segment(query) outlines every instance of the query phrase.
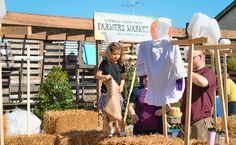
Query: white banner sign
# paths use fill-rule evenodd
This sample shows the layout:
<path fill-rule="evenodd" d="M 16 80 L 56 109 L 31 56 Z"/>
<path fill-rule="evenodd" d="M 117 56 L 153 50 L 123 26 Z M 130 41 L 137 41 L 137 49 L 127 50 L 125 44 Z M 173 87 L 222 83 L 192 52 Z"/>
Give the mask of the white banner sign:
<path fill-rule="evenodd" d="M 122 15 L 118 14 L 102 13 L 96 13 L 98 12 L 94 13 L 94 27 L 95 39 L 98 40 L 104 40 L 105 36 L 105 32 L 111 32 L 116 35 L 117 39 L 121 41 L 138 42 L 149 40 L 153 39 L 155 36 L 155 32 L 156 18 L 142 16 Z"/>

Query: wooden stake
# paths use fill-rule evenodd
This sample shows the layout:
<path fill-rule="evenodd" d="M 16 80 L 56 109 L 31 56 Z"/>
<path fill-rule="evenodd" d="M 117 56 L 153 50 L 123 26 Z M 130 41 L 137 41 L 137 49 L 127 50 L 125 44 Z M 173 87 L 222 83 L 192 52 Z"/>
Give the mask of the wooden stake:
<path fill-rule="evenodd" d="M 217 116 L 216 100 L 216 90 L 214 90 L 214 94 L 213 103 L 214 107 L 213 110 L 214 119 L 213 117 L 214 123 L 213 125 L 215 129 L 216 128 Z M 211 54 L 211 63 L 212 69 L 215 73 L 215 63 L 213 62 L 215 62 L 214 58 L 214 54 L 212 52 Z"/>
<path fill-rule="evenodd" d="M 30 127 L 30 122 L 31 124 L 30 119 L 30 48 L 31 47 L 27 46 L 27 134 L 29 137 L 30 133 L 29 134 Z"/>
<path fill-rule="evenodd" d="M 224 62 L 224 92 L 225 102 L 226 114 L 226 118 L 228 115 L 228 103 L 227 88 L 227 55 L 225 54 L 223 54 Z"/>
<path fill-rule="evenodd" d="M 225 138 L 227 143 L 229 143 L 228 129 L 227 126 L 226 114 L 225 107 L 224 95 L 223 90 L 222 78 L 221 69 L 220 56 L 219 49 L 215 49 L 216 66 L 217 75 L 219 94 L 222 113 L 222 117 L 223 129 L 225 133 Z"/>
<path fill-rule="evenodd" d="M 162 106 L 162 118 L 163 130 L 163 134 L 167 139 L 168 135 L 167 126 L 167 121 L 166 108 L 166 104 Z"/>
<path fill-rule="evenodd" d="M 190 44 L 189 48 L 189 52 L 188 56 L 189 60 L 188 65 L 188 70 L 187 87 L 187 93 L 186 100 L 185 121 L 185 145 L 189 145 L 190 139 L 190 124 L 191 110 L 192 94 L 192 79 L 193 63 L 193 59 L 192 55 L 193 57 L 194 44 Z"/>

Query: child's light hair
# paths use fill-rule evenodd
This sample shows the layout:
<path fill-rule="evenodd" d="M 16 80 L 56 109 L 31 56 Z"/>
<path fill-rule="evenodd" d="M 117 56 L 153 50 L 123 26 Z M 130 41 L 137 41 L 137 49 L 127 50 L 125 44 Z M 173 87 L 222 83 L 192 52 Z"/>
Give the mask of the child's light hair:
<path fill-rule="evenodd" d="M 118 59 L 118 63 L 121 64 L 123 64 L 123 51 L 122 47 L 119 43 L 115 42 L 111 42 L 113 43 L 110 43 L 107 47 L 105 54 L 106 59 L 110 62 L 112 61 L 110 60 L 112 56 L 112 54 L 116 52 L 120 53 L 120 58 Z"/>

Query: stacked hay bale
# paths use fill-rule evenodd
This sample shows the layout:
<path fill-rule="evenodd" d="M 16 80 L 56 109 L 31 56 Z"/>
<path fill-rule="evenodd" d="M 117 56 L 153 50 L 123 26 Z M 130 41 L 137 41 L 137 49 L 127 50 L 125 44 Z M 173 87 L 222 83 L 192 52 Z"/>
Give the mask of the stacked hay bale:
<path fill-rule="evenodd" d="M 227 122 L 229 135 L 236 136 L 236 115 L 232 115 L 234 116 L 228 116 L 227 118 Z M 217 118 L 216 126 L 218 130 L 221 130 L 222 128 L 222 118 Z"/>
<path fill-rule="evenodd" d="M 97 145 L 100 141 L 104 140 L 104 138 L 102 132 L 103 131 L 92 130 L 90 131 L 73 131 L 65 133 L 59 134 L 57 136 L 56 141 L 56 145 Z"/>
<path fill-rule="evenodd" d="M 58 111 L 52 112 L 52 111 L 44 113 L 44 133 L 51 134 L 55 134 L 67 132 L 72 131 L 81 131 L 94 130 L 98 129 L 98 116 L 97 112 L 91 111 L 87 111 L 82 109 L 80 110 L 72 110 Z"/>
<path fill-rule="evenodd" d="M 28 136 L 29 135 L 21 135 L 7 136 L 7 120 L 5 116 L 4 121 L 5 143 L 7 145 L 29 145 L 27 144 L 41 145 L 90 145 L 97 144 L 99 141 L 104 139 L 102 136 L 102 131 L 98 131 L 98 117 L 97 113 L 93 111 L 79 110 L 67 110 L 63 111 L 47 112 L 44 115 L 44 134 L 36 134 Z"/>
<path fill-rule="evenodd" d="M 171 138 L 173 139 L 166 138 L 162 135 L 142 135 L 138 136 L 134 136 L 122 137 L 118 137 L 108 138 L 100 142 L 99 145 L 155 145 L 153 144 L 158 145 L 171 144 L 180 145 L 184 144 L 183 140 L 182 140 L 179 138 Z"/>
<path fill-rule="evenodd" d="M 26 135 L 22 135 L 6 136 L 4 139 L 5 145 L 54 145 L 55 143 L 55 139 L 57 138 L 53 135 L 45 134 L 37 134 L 33 135 L 29 135 L 31 136 Z"/>
<path fill-rule="evenodd" d="M 229 139 L 230 143 L 228 144 L 233 145 L 234 145 L 236 141 L 236 115 L 232 115 L 234 116 L 228 116 L 227 119 L 227 124 L 229 135 L 230 141 Z M 216 127 L 218 130 L 222 130 L 222 118 L 217 118 Z"/>
<path fill-rule="evenodd" d="M 95 145 L 100 141 L 104 139 L 102 131 L 99 131 L 98 124 L 98 114 L 97 112 L 80 109 L 81 110 L 70 110 L 50 112 L 46 112 L 44 115 L 44 133 L 53 134 L 57 135 L 56 140 L 56 145 Z"/>
<path fill-rule="evenodd" d="M 118 137 L 108 138 L 98 143 L 100 145 L 155 145 L 153 144 L 158 145 L 183 145 L 184 143 L 184 141 L 180 138 L 166 138 L 162 135 L 155 134 L 153 135 L 146 135 L 134 136 L 122 137 Z M 193 145 L 204 145 L 208 143 L 204 140 L 190 140 L 190 144 Z"/>
<path fill-rule="evenodd" d="M 233 136 L 236 136 L 236 117 L 234 114 L 233 116 L 229 116 L 227 119 L 228 127 L 229 134 Z"/>
<path fill-rule="evenodd" d="M 56 145 L 97 145 L 95 144 L 104 145 L 108 145 L 106 144 L 113 145 L 118 144 L 129 145 L 133 144 L 140 145 L 144 145 L 161 144 L 159 145 L 167 144 L 180 145 L 185 144 L 183 140 L 179 138 L 166 138 L 162 135 L 145 135 L 137 136 L 117 137 L 117 136 L 110 138 L 106 138 L 103 136 L 102 131 L 98 130 L 98 116 L 97 112 L 92 111 L 80 110 L 66 110 L 68 111 L 46 112 L 44 118 L 45 116 L 44 125 L 45 133 L 55 134 L 57 135 L 56 140 Z M 196 145 L 206 144 L 206 140 L 191 140 L 189 144 Z"/>

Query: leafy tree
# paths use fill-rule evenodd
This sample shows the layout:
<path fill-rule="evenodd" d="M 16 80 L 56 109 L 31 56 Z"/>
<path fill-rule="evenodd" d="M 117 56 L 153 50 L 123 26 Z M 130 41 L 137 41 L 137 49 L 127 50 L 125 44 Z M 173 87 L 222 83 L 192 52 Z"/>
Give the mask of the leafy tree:
<path fill-rule="evenodd" d="M 39 101 L 36 105 L 36 110 L 35 108 L 34 112 L 39 118 L 43 120 L 43 115 L 45 111 L 56 111 L 70 109 L 74 108 L 73 103 L 73 96 L 74 96 L 70 85 L 68 80 L 68 76 L 66 71 L 62 71 L 61 68 L 57 67 L 53 67 L 51 71 L 49 73 L 46 78 L 40 86 L 39 91 Z"/>

